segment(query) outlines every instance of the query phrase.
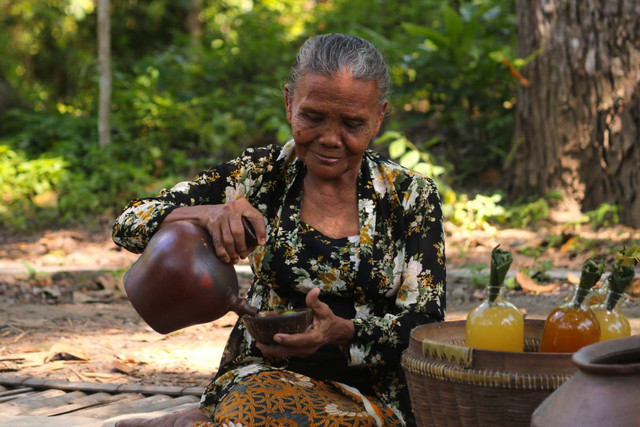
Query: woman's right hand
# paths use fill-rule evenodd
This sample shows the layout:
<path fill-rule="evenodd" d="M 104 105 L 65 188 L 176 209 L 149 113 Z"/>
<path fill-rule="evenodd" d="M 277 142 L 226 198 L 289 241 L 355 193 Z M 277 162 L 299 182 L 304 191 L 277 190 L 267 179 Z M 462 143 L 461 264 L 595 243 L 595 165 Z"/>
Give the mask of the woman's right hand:
<path fill-rule="evenodd" d="M 245 227 L 241 218 L 247 218 L 253 227 L 259 245 L 263 245 L 266 241 L 266 232 L 263 215 L 244 198 L 240 198 L 228 203 L 220 205 L 207 205 L 208 209 L 202 220 L 202 226 L 207 229 L 212 238 L 216 255 L 225 262 L 237 263 L 239 259 L 246 258 L 255 247 L 247 247 L 245 236 Z"/>
<path fill-rule="evenodd" d="M 206 229 L 211 235 L 216 255 L 223 262 L 236 264 L 240 259 L 245 258 L 256 246 L 248 246 L 245 237 L 245 227 L 243 223 L 243 218 L 249 221 L 253 227 L 258 245 L 264 245 L 266 241 L 266 231 L 263 215 L 244 198 L 240 198 L 229 203 L 216 205 L 201 205 L 181 207 L 174 210 L 167 216 L 161 225 L 180 220 L 189 220 Z"/>

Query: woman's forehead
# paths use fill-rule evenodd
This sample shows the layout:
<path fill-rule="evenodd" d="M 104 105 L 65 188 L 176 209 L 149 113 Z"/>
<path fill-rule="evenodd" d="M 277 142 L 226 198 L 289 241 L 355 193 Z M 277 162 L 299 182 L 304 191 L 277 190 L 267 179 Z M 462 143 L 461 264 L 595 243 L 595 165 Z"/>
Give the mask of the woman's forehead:
<path fill-rule="evenodd" d="M 379 91 L 376 82 L 372 80 L 367 80 L 355 79 L 346 71 L 339 74 L 331 75 L 323 75 L 310 73 L 303 76 L 299 81 L 294 94 L 301 102 L 326 101 L 337 101 L 341 99 L 349 100 L 360 103 L 363 102 L 377 105 L 379 97 Z"/>

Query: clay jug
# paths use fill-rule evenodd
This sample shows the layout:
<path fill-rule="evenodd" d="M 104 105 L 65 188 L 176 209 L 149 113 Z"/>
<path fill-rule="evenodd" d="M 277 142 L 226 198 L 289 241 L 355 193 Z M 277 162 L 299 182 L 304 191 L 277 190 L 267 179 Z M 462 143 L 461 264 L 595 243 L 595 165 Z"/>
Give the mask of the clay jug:
<path fill-rule="evenodd" d="M 553 426 L 582 427 L 598 426 L 635 427 L 640 426 L 640 412 L 637 408 L 640 404 L 640 335 L 627 337 L 594 344 L 584 347 L 572 355 L 572 361 L 580 370 L 575 374 L 545 400 L 532 414 L 532 426 L 543 427 Z"/>
<path fill-rule="evenodd" d="M 238 284 L 237 275 L 232 264 L 223 263 L 216 257 L 210 235 L 205 229 L 188 221 L 179 221 L 166 225 L 156 232 L 141 255 L 124 276 L 124 284 L 125 290 L 133 306 L 140 315 L 155 331 L 165 334 L 189 326 L 213 321 L 232 311 L 241 314 L 255 315 L 258 310 L 248 304 L 246 300 L 238 298 Z"/>

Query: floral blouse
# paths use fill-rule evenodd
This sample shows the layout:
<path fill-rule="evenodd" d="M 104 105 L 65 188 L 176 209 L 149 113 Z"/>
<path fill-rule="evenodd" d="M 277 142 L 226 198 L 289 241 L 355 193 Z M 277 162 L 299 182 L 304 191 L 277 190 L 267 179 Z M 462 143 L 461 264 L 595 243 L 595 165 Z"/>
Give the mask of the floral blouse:
<path fill-rule="evenodd" d="M 411 416 L 408 394 L 400 364 L 401 352 L 407 347 L 410 332 L 416 325 L 444 320 L 446 287 L 444 232 L 439 194 L 432 180 L 402 167 L 369 150 L 365 152 L 358 178 L 358 204 L 361 230 L 359 235 L 338 239 L 329 238 L 299 219 L 305 166 L 295 155 L 294 141 L 289 141 L 284 147 L 276 146 L 248 150 L 239 157 L 201 173 L 192 182 L 182 182 L 157 197 L 134 200 L 128 204 L 113 226 L 113 238 L 116 243 L 135 253 L 142 252 L 159 225 L 170 212 L 177 207 L 201 204 L 218 204 L 244 197 L 266 217 L 267 243 L 255 249 L 249 258 L 255 276 L 247 297 L 250 304 L 262 310 L 275 310 L 302 307 L 307 292 L 316 286 L 321 289 L 321 298 L 338 316 L 353 319 L 356 334 L 348 347 L 325 346 L 308 359 L 265 360 L 239 319 L 232 331 L 218 373 L 203 395 L 202 406 L 205 413 L 213 415 L 217 403 L 241 377 L 266 369 L 290 369 L 319 379 L 336 380 L 359 388 L 394 408 L 403 419 Z"/>

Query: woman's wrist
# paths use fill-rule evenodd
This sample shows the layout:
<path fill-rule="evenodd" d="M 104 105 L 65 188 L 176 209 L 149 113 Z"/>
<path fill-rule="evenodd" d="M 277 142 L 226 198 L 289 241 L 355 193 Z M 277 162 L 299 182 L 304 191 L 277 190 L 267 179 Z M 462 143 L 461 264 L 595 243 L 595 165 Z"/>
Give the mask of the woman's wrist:
<path fill-rule="evenodd" d="M 339 321 L 337 326 L 335 329 L 337 333 L 334 339 L 334 344 L 343 347 L 348 346 L 351 342 L 355 333 L 355 326 L 352 320 L 345 319 L 338 317 Z"/>
<path fill-rule="evenodd" d="M 204 215 L 206 205 L 199 205 L 197 206 L 185 206 L 176 208 L 171 211 L 160 224 L 158 228 L 160 229 L 165 225 L 173 222 L 182 221 L 189 221 L 204 228 L 205 228 L 204 222 L 202 219 Z"/>

